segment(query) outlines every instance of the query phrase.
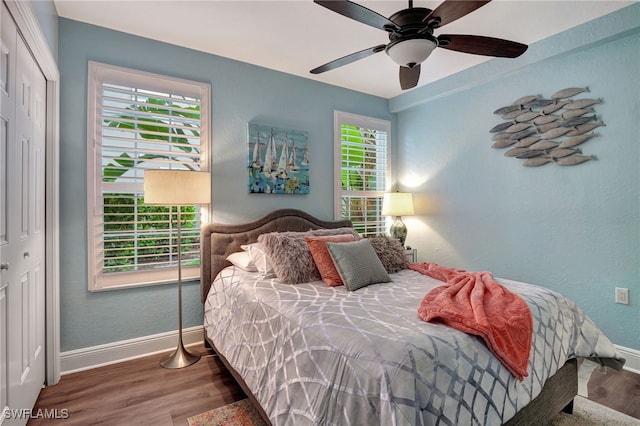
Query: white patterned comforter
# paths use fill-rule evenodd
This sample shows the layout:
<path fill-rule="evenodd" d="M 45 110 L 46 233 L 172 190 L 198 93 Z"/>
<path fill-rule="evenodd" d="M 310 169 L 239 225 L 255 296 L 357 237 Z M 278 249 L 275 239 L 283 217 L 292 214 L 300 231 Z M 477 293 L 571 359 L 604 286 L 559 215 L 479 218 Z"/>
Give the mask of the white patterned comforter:
<path fill-rule="evenodd" d="M 229 266 L 215 278 L 205 305 L 204 323 L 207 335 L 245 381 L 262 406 L 274 425 L 471 425 L 497 425 L 506 421 L 539 394 L 545 382 L 569 359 L 575 357 L 616 357 L 615 347 L 574 303 L 555 292 L 544 288 L 507 280 L 497 280 L 525 299 L 531 309 L 534 322 L 534 333 L 527 377 L 521 383 L 493 356 L 481 339 L 443 325 L 423 322 L 417 314 L 418 305 L 428 291 L 443 283 L 407 269 L 391 276 L 393 283 L 373 285 L 351 293 L 343 287 L 328 287 L 321 281 L 296 285 L 284 284 Z"/>

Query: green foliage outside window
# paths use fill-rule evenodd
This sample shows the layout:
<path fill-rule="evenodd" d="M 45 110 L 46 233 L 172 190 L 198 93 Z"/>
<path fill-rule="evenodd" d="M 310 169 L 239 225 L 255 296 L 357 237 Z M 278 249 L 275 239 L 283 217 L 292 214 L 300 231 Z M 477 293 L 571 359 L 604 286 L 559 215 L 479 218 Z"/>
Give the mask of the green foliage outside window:
<path fill-rule="evenodd" d="M 104 210 L 104 262 L 105 272 L 124 272 L 145 269 L 153 269 L 154 265 L 177 261 L 177 207 L 173 208 L 171 223 L 168 219 L 169 207 L 143 205 L 143 197 L 135 197 L 135 194 L 104 194 L 105 205 Z M 199 224 L 194 206 L 180 206 L 181 212 L 181 246 L 183 266 L 199 265 Z"/>
<path fill-rule="evenodd" d="M 341 124 L 341 184 L 343 190 L 352 191 L 380 191 L 377 184 L 379 179 L 378 174 L 377 155 L 375 147 L 376 135 L 376 130 L 365 130 L 356 126 Z M 375 198 L 354 196 L 356 197 L 343 197 L 341 209 L 343 218 L 352 220 L 355 229 L 362 235 L 370 235 L 369 231 L 364 224 L 369 223 L 374 223 L 378 220 L 376 205 L 380 201 Z"/>
<path fill-rule="evenodd" d="M 104 272 L 124 272 L 177 265 L 177 207 L 173 208 L 172 217 L 169 221 L 169 206 L 144 205 L 142 194 L 105 192 L 103 196 L 104 238 Z M 144 141 L 163 141 L 180 150 L 182 154 L 143 153 L 134 158 L 128 152 L 124 152 L 103 167 L 103 183 L 115 182 L 133 169 L 139 168 L 142 162 L 178 162 L 189 170 L 199 170 L 200 146 L 190 145 L 189 138 L 200 138 L 199 126 L 193 126 L 193 121 L 200 120 L 200 106 L 185 105 L 175 109 L 176 102 L 170 104 L 167 100 L 147 98 L 145 105 L 134 104 L 128 107 L 132 114 L 123 114 L 112 120 L 105 120 L 105 125 L 112 128 L 132 131 Z M 181 218 L 181 251 L 184 266 L 199 265 L 199 230 L 200 224 L 195 206 L 180 206 Z M 171 117 L 172 125 L 168 126 L 162 119 L 153 117 Z M 186 155 L 191 159 L 190 163 L 177 155 Z"/>

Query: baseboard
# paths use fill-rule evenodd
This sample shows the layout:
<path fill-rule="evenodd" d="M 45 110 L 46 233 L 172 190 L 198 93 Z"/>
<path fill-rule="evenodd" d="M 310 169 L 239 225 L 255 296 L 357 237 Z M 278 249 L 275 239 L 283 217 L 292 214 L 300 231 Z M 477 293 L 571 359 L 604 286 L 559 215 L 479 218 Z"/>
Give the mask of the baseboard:
<path fill-rule="evenodd" d="M 163 333 L 126 340 L 64 352 L 60 353 L 61 373 L 63 375 L 146 356 L 175 349 L 178 341 L 178 331 Z M 190 346 L 203 342 L 203 326 L 197 326 L 183 330 L 183 346 Z"/>
<path fill-rule="evenodd" d="M 633 349 L 617 345 L 614 345 L 618 351 L 619 355 L 626 359 L 626 362 L 623 368 L 626 370 L 633 372 L 640 375 L 640 351 Z"/>

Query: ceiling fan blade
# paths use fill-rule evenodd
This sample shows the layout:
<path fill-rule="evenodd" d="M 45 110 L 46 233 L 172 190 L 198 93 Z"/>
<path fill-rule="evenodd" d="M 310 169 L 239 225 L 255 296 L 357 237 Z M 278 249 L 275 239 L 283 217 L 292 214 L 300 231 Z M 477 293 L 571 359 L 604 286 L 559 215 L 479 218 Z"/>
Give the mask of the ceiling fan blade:
<path fill-rule="evenodd" d="M 490 2 L 492 0 L 445 0 L 425 18 L 424 17 L 423 23 L 427 24 L 431 21 L 436 20 L 437 24 L 431 26 L 434 28 L 441 27 L 450 23 L 468 14 Z"/>
<path fill-rule="evenodd" d="M 314 0 L 315 3 L 320 5 L 344 16 L 379 29 L 384 30 L 384 26 L 390 26 L 395 29 L 399 29 L 398 25 L 378 13 L 356 3 L 346 0 Z"/>
<path fill-rule="evenodd" d="M 380 45 L 350 54 L 330 62 L 311 70 L 310 73 L 317 74 L 325 72 L 348 64 L 367 57 L 374 54 L 385 50 L 386 45 Z"/>
<path fill-rule="evenodd" d="M 528 47 L 527 45 L 512 41 L 489 37 L 470 35 L 440 35 L 438 38 L 438 47 L 442 48 L 466 53 L 489 56 L 512 58 L 518 57 L 526 51 Z"/>
<path fill-rule="evenodd" d="M 419 63 L 412 68 L 401 66 L 399 68 L 399 73 L 400 83 L 402 90 L 406 90 L 414 87 L 417 85 L 420 75 L 421 68 Z"/>

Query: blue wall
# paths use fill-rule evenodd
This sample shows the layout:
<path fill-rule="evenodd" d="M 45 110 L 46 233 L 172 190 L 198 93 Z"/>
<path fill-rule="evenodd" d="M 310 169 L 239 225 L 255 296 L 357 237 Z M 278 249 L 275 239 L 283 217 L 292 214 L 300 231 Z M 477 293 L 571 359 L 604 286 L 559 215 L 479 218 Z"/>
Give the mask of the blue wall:
<path fill-rule="evenodd" d="M 444 80 L 411 91 L 389 101 L 234 61 L 65 19 L 59 21 L 59 64 L 61 75 L 61 347 L 65 351 L 173 330 L 176 326 L 175 286 L 168 285 L 97 293 L 87 291 L 86 194 L 86 114 L 87 60 L 92 60 L 212 83 L 212 172 L 213 220 L 221 222 L 242 222 L 280 207 L 300 208 L 327 219 L 333 216 L 332 148 L 333 110 L 337 109 L 391 120 L 401 186 L 416 192 L 416 216 L 405 219 L 410 231 L 407 243 L 419 249 L 419 259 L 470 269 L 489 269 L 499 276 L 536 283 L 558 290 L 576 301 L 616 343 L 640 351 L 640 126 L 639 40 L 640 4 L 636 4 L 611 15 L 532 45 L 526 55 L 516 60 L 494 59 Z M 573 167 L 548 166 L 528 169 L 491 147 L 489 129 L 500 121 L 491 111 L 524 95 L 541 93 L 548 95 L 562 88 L 589 85 L 592 96 L 605 99 L 595 110 L 607 126 L 596 131 L 601 135 L 583 145 L 586 152 L 597 154 L 599 160 Z M 245 193 L 246 124 L 251 121 L 309 130 L 311 142 L 311 194 L 304 196 L 267 196 Z M 184 298 L 186 327 L 203 323 L 197 282 L 186 284 Z M 614 286 L 631 289 L 631 305 L 613 304 Z"/>
<path fill-rule="evenodd" d="M 614 343 L 640 351 L 640 3 L 618 12 L 535 44 L 518 60 L 493 60 L 429 86 L 420 88 L 390 101 L 391 109 L 398 113 L 397 138 L 399 180 L 402 187 L 416 192 L 417 216 L 405 220 L 409 229 L 407 243 L 418 249 L 420 260 L 473 270 L 491 270 L 497 276 L 539 284 L 559 291 L 577 302 Z M 523 167 L 520 160 L 504 157 L 504 150 L 492 149 L 490 129 L 502 121 L 493 111 L 525 95 L 542 94 L 548 96 L 560 89 L 587 86 L 592 90 L 575 98 L 593 97 L 605 100 L 594 109 L 607 126 L 595 130 L 600 135 L 581 146 L 587 154 L 596 154 L 599 160 L 571 167 L 562 167 L 551 164 L 536 168 Z M 630 288 L 631 305 L 614 304 L 614 287 Z"/>
<path fill-rule="evenodd" d="M 57 62 L 58 56 L 58 15 L 54 4 L 52 0 L 40 0 L 38 1 L 32 1 L 30 3 L 37 18 L 41 29 L 54 58 Z"/>
<path fill-rule="evenodd" d="M 333 219 L 333 109 L 392 120 L 387 100 L 242 63 L 66 19 L 59 19 L 59 65 L 61 76 L 61 95 L 60 134 L 61 152 L 60 177 L 61 185 L 60 228 L 61 273 L 60 282 L 61 350 L 65 351 L 169 331 L 177 328 L 176 290 L 174 285 L 167 285 L 92 293 L 87 290 L 87 243 L 86 186 L 87 130 L 86 126 L 87 82 L 87 61 L 91 60 L 210 83 L 212 87 L 212 122 L 211 152 L 213 221 L 240 222 L 257 218 L 274 209 L 285 207 L 299 208 L 325 219 Z M 310 138 L 310 194 L 297 196 L 248 194 L 246 186 L 247 125 L 250 121 L 307 130 Z M 202 324 L 203 311 L 199 299 L 199 282 L 185 285 L 183 297 L 185 327 Z"/>

